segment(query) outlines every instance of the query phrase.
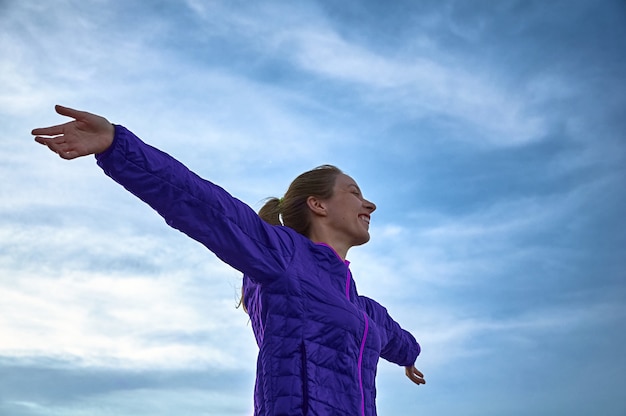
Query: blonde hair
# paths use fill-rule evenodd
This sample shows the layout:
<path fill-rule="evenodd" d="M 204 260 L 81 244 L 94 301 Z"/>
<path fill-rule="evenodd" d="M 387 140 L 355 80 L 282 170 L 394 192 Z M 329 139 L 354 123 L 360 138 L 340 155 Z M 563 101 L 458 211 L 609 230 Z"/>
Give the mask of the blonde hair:
<path fill-rule="evenodd" d="M 321 199 L 327 199 L 332 197 L 335 183 L 337 176 L 343 173 L 340 169 L 332 165 L 322 165 L 303 173 L 293 180 L 283 198 L 268 198 L 263 206 L 259 211 L 259 216 L 268 223 L 274 225 L 284 225 L 307 237 L 309 233 L 311 222 L 311 217 L 307 203 L 307 199 L 311 196 Z"/>

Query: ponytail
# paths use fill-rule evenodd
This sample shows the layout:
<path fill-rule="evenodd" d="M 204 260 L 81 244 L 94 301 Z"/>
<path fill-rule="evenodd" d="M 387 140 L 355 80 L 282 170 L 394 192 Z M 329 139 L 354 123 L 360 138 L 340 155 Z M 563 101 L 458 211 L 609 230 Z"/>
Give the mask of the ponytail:
<path fill-rule="evenodd" d="M 281 199 L 273 197 L 267 199 L 263 207 L 259 210 L 259 214 L 260 218 L 266 222 L 271 225 L 282 225 L 281 218 Z"/>

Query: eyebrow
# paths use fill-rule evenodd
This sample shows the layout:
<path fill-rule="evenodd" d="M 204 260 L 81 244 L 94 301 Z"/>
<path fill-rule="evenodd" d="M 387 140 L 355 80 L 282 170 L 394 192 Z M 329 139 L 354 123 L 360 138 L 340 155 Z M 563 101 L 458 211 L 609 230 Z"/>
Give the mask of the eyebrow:
<path fill-rule="evenodd" d="M 357 189 L 356 190 L 360 193 L 362 193 L 358 185 L 352 183 L 348 185 L 348 188 L 352 187 Z"/>

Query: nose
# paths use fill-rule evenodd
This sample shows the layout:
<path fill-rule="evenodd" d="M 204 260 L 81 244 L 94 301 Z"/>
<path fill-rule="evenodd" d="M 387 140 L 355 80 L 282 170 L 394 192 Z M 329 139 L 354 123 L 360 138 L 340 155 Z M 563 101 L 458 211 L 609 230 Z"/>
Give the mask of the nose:
<path fill-rule="evenodd" d="M 377 208 L 376 205 L 372 202 L 366 199 L 364 199 L 364 205 L 366 209 L 370 212 L 370 214 L 374 212 L 376 209 Z"/>

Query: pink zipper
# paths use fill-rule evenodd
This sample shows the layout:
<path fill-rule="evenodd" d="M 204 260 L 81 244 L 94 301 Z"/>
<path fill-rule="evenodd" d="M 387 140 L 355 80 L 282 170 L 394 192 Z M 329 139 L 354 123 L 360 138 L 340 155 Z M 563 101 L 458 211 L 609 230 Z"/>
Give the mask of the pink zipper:
<path fill-rule="evenodd" d="M 359 382 L 361 394 L 361 408 L 363 416 L 365 415 L 365 411 L 364 394 L 362 376 L 362 361 L 364 349 L 369 327 L 368 319 L 365 312 L 363 312 L 365 322 L 365 326 L 361 345 L 360 349 L 358 365 L 359 378 Z"/>
<path fill-rule="evenodd" d="M 369 328 L 369 323 L 367 315 L 364 311 L 363 314 L 365 325 L 360 348 L 358 362 L 358 368 L 359 384 L 361 395 L 361 415 L 365 416 L 365 412 L 364 393 L 362 375 L 362 362 L 364 350 Z M 348 267 L 346 275 L 346 296 L 348 300 L 350 300 L 349 291 L 350 287 L 350 283 L 351 271 Z M 346 264 L 349 267 L 349 262 L 345 260 Z"/>

